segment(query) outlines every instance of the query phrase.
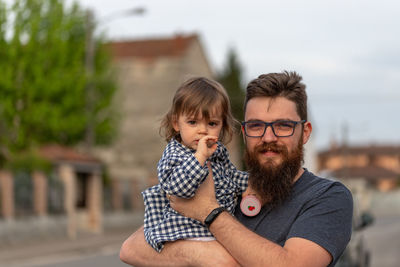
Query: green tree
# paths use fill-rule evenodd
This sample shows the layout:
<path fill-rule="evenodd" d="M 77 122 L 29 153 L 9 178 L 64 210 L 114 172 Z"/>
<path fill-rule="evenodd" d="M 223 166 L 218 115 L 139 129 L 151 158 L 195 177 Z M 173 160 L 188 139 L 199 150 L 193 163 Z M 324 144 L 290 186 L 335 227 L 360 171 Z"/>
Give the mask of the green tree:
<path fill-rule="evenodd" d="M 83 142 L 87 131 L 88 125 L 92 125 L 95 133 L 95 144 L 106 144 L 111 142 L 115 132 L 116 115 L 111 104 L 116 88 L 116 84 L 110 71 L 110 59 L 103 47 L 101 39 L 95 39 L 93 69 L 89 74 L 85 60 L 87 51 L 86 47 L 88 27 L 87 13 L 75 3 L 67 9 L 62 0 L 15 0 L 10 9 L 0 0 L 0 124 L 1 135 L 0 144 L 2 157 L 7 158 L 9 153 L 17 153 L 45 143 L 56 143 L 66 145 L 75 145 Z M 11 37 L 6 38 L 8 25 Z M 14 18 L 12 25 L 7 18 Z M 88 98 L 88 88 L 92 90 Z"/>
<path fill-rule="evenodd" d="M 237 120 L 242 121 L 244 117 L 243 110 L 243 105 L 245 96 L 244 89 L 242 82 L 242 68 L 235 50 L 231 48 L 228 52 L 227 56 L 227 60 L 222 71 L 218 75 L 217 79 L 226 89 L 230 98 L 232 111 L 234 116 Z"/>

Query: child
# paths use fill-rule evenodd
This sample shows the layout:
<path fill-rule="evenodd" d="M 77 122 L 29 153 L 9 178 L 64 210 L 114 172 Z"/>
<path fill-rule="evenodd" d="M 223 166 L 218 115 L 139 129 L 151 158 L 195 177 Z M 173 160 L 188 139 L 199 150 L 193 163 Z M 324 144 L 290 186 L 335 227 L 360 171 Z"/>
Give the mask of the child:
<path fill-rule="evenodd" d="M 248 173 L 237 170 L 229 159 L 228 153 L 222 142 L 229 142 L 232 136 L 234 119 L 231 113 L 229 99 L 225 89 L 217 82 L 204 78 L 192 78 L 182 84 L 178 89 L 173 99 L 172 107 L 163 119 L 159 131 L 164 133 L 168 144 L 158 164 L 158 174 L 159 184 L 142 192 L 145 206 L 144 232 L 146 240 L 156 251 L 160 252 L 165 242 L 181 239 L 208 240 L 213 240 L 213 236 L 201 222 L 181 215 L 170 207 L 167 195 L 188 198 L 192 198 L 198 188 L 208 175 L 207 162 L 210 162 L 215 185 L 216 197 L 220 205 L 233 214 L 237 198 L 247 189 Z"/>

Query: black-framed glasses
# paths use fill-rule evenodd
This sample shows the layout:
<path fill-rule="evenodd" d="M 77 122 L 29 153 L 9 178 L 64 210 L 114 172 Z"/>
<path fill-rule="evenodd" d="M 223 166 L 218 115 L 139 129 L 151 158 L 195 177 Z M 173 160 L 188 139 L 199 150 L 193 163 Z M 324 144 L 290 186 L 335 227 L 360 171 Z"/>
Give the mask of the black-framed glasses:
<path fill-rule="evenodd" d="M 271 122 L 267 122 L 255 120 L 249 121 L 242 122 L 242 127 L 243 125 L 244 132 L 247 137 L 263 137 L 265 133 L 268 126 L 271 126 L 273 134 L 277 137 L 289 137 L 293 135 L 297 124 L 305 124 L 306 120 L 297 121 L 285 120 L 279 120 Z"/>

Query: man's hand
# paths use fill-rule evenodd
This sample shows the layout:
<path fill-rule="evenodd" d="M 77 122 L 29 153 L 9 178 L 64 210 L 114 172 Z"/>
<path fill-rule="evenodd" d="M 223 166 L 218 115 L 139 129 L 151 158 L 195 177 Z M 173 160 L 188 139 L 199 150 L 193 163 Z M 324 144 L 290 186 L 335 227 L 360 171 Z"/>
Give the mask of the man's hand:
<path fill-rule="evenodd" d="M 169 198 L 171 207 L 178 212 L 184 216 L 188 217 L 204 222 L 205 219 L 214 208 L 220 207 L 215 197 L 215 193 L 214 182 L 212 175 L 212 171 L 210 163 L 208 163 L 209 174 L 205 181 L 201 184 L 194 197 L 190 199 L 179 198 L 172 196 Z"/>

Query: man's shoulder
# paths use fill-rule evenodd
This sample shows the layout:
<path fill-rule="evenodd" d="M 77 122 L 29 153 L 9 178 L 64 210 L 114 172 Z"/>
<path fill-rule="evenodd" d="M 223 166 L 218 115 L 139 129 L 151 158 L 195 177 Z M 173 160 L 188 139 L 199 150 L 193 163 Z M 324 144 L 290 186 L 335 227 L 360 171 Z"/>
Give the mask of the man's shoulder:
<path fill-rule="evenodd" d="M 307 192 L 308 194 L 312 192 L 314 196 L 331 194 L 340 197 L 345 196 L 351 198 L 351 192 L 344 184 L 337 180 L 322 177 L 318 176 L 307 170 L 305 170 L 303 175 L 299 180 L 299 185 L 296 184 L 299 192 Z"/>

